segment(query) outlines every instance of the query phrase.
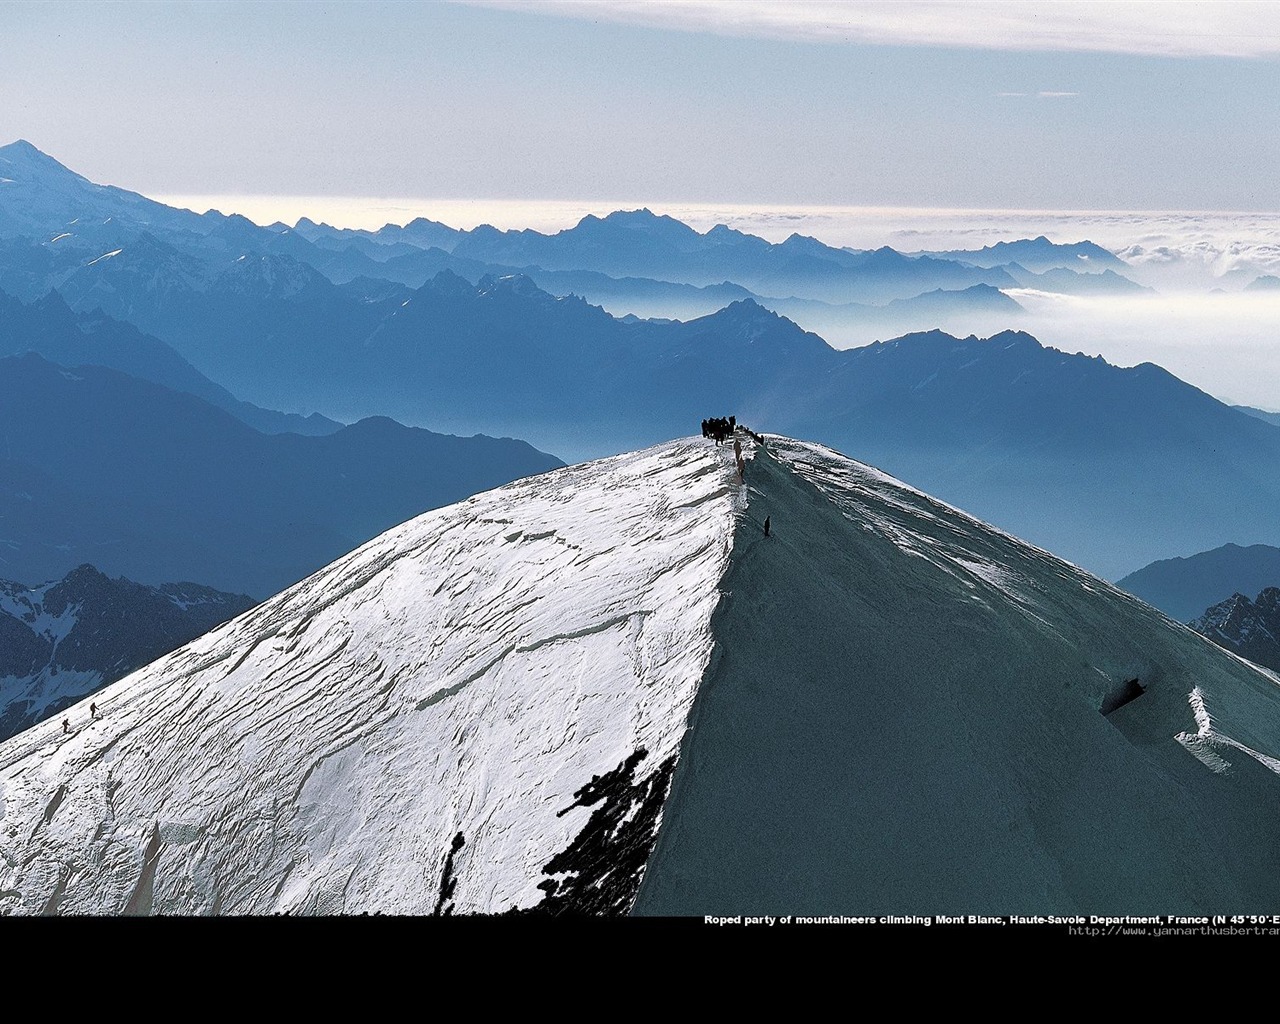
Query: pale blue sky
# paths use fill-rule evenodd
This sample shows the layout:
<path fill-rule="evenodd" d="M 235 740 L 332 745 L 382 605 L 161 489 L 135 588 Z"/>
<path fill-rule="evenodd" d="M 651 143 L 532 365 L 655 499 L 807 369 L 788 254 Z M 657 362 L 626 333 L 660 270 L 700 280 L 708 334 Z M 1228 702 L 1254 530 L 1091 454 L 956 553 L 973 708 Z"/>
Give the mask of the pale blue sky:
<path fill-rule="evenodd" d="M 24 137 L 89 177 L 150 193 L 291 194 L 590 200 L 629 197 L 651 201 L 1112 209 L 1278 209 L 1280 61 L 1275 54 L 1180 56 L 1063 50 L 1054 36 L 1021 42 L 993 4 L 928 34 L 883 30 L 902 9 L 873 5 L 883 16 L 879 35 L 837 26 L 832 31 L 716 26 L 714 8 L 628 6 L 537 10 L 435 3 L 0 3 L 0 142 Z M 1122 22 L 1103 48 L 1140 50 L 1151 35 Z M 920 44 L 938 37 L 961 39 L 969 49 Z M 1003 36 L 1026 51 L 988 48 Z"/>

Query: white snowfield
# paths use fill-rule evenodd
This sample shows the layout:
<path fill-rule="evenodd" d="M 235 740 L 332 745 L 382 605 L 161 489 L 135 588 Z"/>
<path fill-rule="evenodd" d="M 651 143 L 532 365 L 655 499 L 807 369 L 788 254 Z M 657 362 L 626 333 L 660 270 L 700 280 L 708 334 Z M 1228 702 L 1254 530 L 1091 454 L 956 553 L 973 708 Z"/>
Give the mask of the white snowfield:
<path fill-rule="evenodd" d="M 71 710 L 72 735 L 51 721 L 0 744 L 0 912 L 119 914 L 630 912 L 645 914 L 860 913 L 1280 913 L 1280 687 L 1276 679 L 1083 571 L 823 446 L 770 436 L 761 450 L 748 441 L 745 486 L 734 471 L 732 447 L 692 438 L 518 482 L 401 525 L 284 593 L 95 696 L 102 717 L 90 721 L 86 701 Z"/>
<path fill-rule="evenodd" d="M 712 651 L 711 619 L 729 555 L 739 491 L 731 450 L 697 439 L 672 442 L 652 449 L 523 480 L 402 524 L 288 591 L 96 695 L 100 718 L 90 721 L 86 702 L 72 709 L 73 733 L 64 736 L 59 716 L 0 745 L 0 912 L 119 914 L 387 913 L 496 912 L 533 906 L 544 897 L 545 865 L 582 830 L 593 809 L 575 805 L 574 793 L 643 750 L 635 775 L 642 780 L 677 753 L 695 692 Z M 441 899 L 445 860 L 453 844 L 454 895 Z"/>

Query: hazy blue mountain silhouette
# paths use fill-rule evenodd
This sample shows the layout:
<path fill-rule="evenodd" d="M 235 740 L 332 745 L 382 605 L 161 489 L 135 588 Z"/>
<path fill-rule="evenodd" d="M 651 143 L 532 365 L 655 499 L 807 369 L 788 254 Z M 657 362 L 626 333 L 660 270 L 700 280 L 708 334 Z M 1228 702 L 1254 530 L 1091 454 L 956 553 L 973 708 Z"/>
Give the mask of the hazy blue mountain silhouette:
<path fill-rule="evenodd" d="M 349 420 L 378 410 L 407 421 L 464 433 L 485 428 L 524 437 L 575 458 L 640 446 L 688 430 L 703 416 L 731 408 L 746 421 L 795 435 L 822 438 L 1107 575 L 1120 575 L 1137 561 L 1219 544 L 1225 535 L 1280 540 L 1270 503 L 1280 496 L 1280 431 L 1234 410 L 1150 364 L 1128 369 L 1042 347 L 1029 335 L 1007 332 L 984 341 L 930 332 L 843 353 L 748 299 L 690 323 L 623 322 L 578 298 L 551 296 L 522 275 L 472 284 L 445 271 L 404 301 L 359 344 L 332 348 L 331 359 L 284 360 L 259 380 L 291 402 Z"/>
<path fill-rule="evenodd" d="M 550 235 L 531 230 L 501 231 L 485 225 L 467 233 L 453 246 L 452 255 L 488 263 L 551 270 L 591 270 L 617 277 L 642 277 L 702 286 L 731 281 L 756 293 L 838 301 L 886 302 L 938 288 L 963 289 L 978 283 L 1010 288 L 1017 284 L 1003 270 L 978 268 L 926 256 L 908 257 L 888 247 L 864 252 L 852 252 L 828 246 L 814 239 L 795 234 L 778 244 L 720 225 L 703 234 L 675 219 L 643 210 L 614 212 L 603 218 L 588 215 L 574 227 Z"/>
<path fill-rule="evenodd" d="M 73 250 L 82 265 L 133 243 L 143 233 L 168 245 L 197 264 L 214 264 L 246 254 L 288 257 L 306 263 L 339 285 L 358 277 L 381 278 L 418 287 L 441 269 L 450 269 L 474 281 L 487 272 L 576 270 L 702 286 L 730 281 L 759 295 L 816 299 L 829 302 L 882 304 L 936 290 L 961 291 L 977 284 L 1012 288 L 1018 283 L 1005 264 L 1016 264 L 1023 274 L 1063 268 L 1097 280 L 1074 282 L 1060 274 L 1039 286 L 1068 291 L 1123 287 L 1112 278 L 1098 278 L 1098 270 L 1123 269 L 1126 264 L 1091 242 L 1057 246 L 1042 237 L 949 254 L 903 254 L 888 247 L 866 251 L 840 249 L 796 233 L 779 244 L 721 225 L 701 233 L 673 218 L 644 209 L 585 217 L 574 227 L 550 235 L 530 230 L 500 231 L 486 224 L 466 232 L 423 218 L 373 231 L 337 229 L 302 218 L 293 229 L 280 223 L 261 228 L 240 215 L 177 210 L 123 189 L 92 183 L 22 140 L 0 148 L 0 236 L 24 236 L 31 245 Z M 28 300 L 60 283 L 47 274 L 28 290 L 0 268 L 0 286 Z M 189 266 L 175 268 L 180 276 L 202 278 L 215 270 Z M 36 264 L 48 258 L 30 254 Z"/>
<path fill-rule="evenodd" d="M 1280 427 L 1280 413 L 1264 411 L 1252 407 L 1235 405 L 1233 408 L 1246 414 Z"/>
<path fill-rule="evenodd" d="M 75 314 L 57 291 L 28 305 L 0 291 L 0 357 L 35 352 L 50 361 L 68 366 L 85 365 L 103 366 L 201 398 L 265 433 L 329 434 L 341 428 L 342 424 L 314 413 L 307 416 L 278 412 L 243 402 L 198 371 L 168 344 L 141 332 L 131 324 L 118 321 L 100 312 Z"/>
<path fill-rule="evenodd" d="M 1129 265 L 1105 248 L 1087 240 L 1075 243 L 1054 243 L 1042 235 L 1035 238 L 999 242 L 979 249 L 939 251 L 930 251 L 926 255 L 958 261 L 976 266 L 992 268 L 1014 263 L 1032 272 L 1040 273 L 1057 268 L 1063 268 L 1095 274 L 1107 269 L 1122 271 Z"/>
<path fill-rule="evenodd" d="M 452 249 L 464 232 L 439 222 L 423 217 L 416 218 L 402 226 L 389 223 L 375 231 L 356 229 L 339 229 L 323 223 L 319 224 L 304 217 L 295 224 L 294 229 L 298 234 L 322 247 L 340 251 L 353 246 L 365 254 L 384 259 L 410 248 L 425 249 L 436 247 L 446 250 Z"/>
<path fill-rule="evenodd" d="M 1106 278 L 1106 251 L 1033 239 L 965 254 L 965 262 L 879 250 L 848 252 L 796 234 L 779 245 L 723 226 L 704 232 L 644 210 L 588 218 L 558 234 L 482 228 L 443 237 L 430 223 L 329 249 L 280 224 L 260 229 L 241 218 L 173 211 L 119 190 L 93 185 L 33 151 L 4 147 L 19 174 L 0 193 L 0 234 L 43 225 L 68 236 L 35 233 L 0 244 L 0 286 L 33 300 L 55 283 L 78 313 L 100 309 L 170 344 L 199 371 L 259 407 L 314 409 L 344 421 L 380 414 L 440 430 L 512 433 L 573 457 L 634 448 L 692 429 L 701 417 L 733 411 L 759 426 L 825 439 L 1108 576 L 1172 552 L 1213 547 L 1227 537 L 1280 542 L 1272 513 L 1280 477 L 1275 427 L 1226 407 L 1151 365 L 1125 370 L 1039 346 L 1026 335 L 999 332 L 985 341 L 926 332 L 841 353 L 747 298 L 687 323 L 625 322 L 577 297 L 548 295 L 529 274 L 490 273 L 494 266 L 531 266 L 533 275 L 594 274 L 694 286 L 840 304 L 1001 302 L 997 288 L 1017 284 L 1002 265 L 1050 275 L 1062 264 Z M 393 278 L 432 274 L 411 292 Z M 53 222 L 92 207 L 91 222 Z M 406 251 L 411 238 L 450 245 Z M 918 314 L 938 323 L 937 308 Z"/>
<path fill-rule="evenodd" d="M 1158 560 L 1118 580 L 1118 585 L 1182 622 L 1187 622 L 1236 594 L 1256 594 L 1265 588 L 1280 586 L 1280 547 L 1263 544 L 1244 546 L 1229 543 L 1191 556 Z"/>
<path fill-rule="evenodd" d="M 1233 410 L 1153 364 L 1121 369 L 1101 360 L 1042 347 L 1027 334 L 1008 332 L 983 341 L 933 334 L 912 336 L 850 352 L 852 372 L 842 378 L 839 393 L 848 413 L 821 425 L 823 434 L 864 454 L 898 475 L 1114 579 L 1134 563 L 1176 551 L 1209 547 L 1232 535 L 1280 542 L 1280 526 L 1266 510 L 1280 495 L 1280 430 Z"/>
<path fill-rule="evenodd" d="M 1110 294 L 1154 293 L 1154 289 L 1143 286 L 1110 269 L 1087 272 L 1058 267 L 1047 269 L 1039 273 L 1031 272 L 1015 263 L 1001 266 L 1021 287 L 1056 293 L 1081 295 Z"/>
<path fill-rule="evenodd" d="M 145 232 L 104 258 L 66 263 L 67 242 L 60 243 L 63 262 L 54 266 L 43 248 L 28 243 L 0 245 L 0 286 L 7 282 L 27 298 L 56 286 L 75 310 L 97 309 L 130 322 L 172 344 L 204 373 L 262 405 L 297 405 L 291 395 L 264 386 L 274 375 L 272 364 L 332 357 L 342 349 L 364 345 L 385 319 L 396 315 L 409 294 L 393 280 L 414 281 L 446 270 L 477 286 L 481 280 L 523 275 L 555 295 L 577 295 L 608 306 L 613 313 L 696 319 L 747 297 L 847 343 L 897 335 L 922 323 L 993 331 L 1022 314 L 1019 304 L 988 284 L 957 291 L 938 290 L 877 306 L 857 303 L 832 304 L 810 299 L 761 297 L 730 281 L 707 287 L 637 278 L 616 279 L 598 272 L 501 269 L 431 248 L 373 266 L 378 277 L 357 277 L 339 286 L 305 262 L 286 255 L 259 254 L 217 259 L 192 256 Z M 23 267 L 42 265 L 44 273 L 24 276 Z"/>
<path fill-rule="evenodd" d="M 318 408 L 349 401 L 336 415 L 357 416 L 376 403 L 402 418 L 464 433 L 491 416 L 499 428 L 576 457 L 633 447 L 682 432 L 715 409 L 735 410 L 745 422 L 828 441 L 1105 574 L 1119 575 L 1139 560 L 1215 544 L 1230 535 L 1280 540 L 1271 504 L 1280 496 L 1280 430 L 1235 411 L 1151 364 L 1128 369 L 1042 347 L 1031 336 L 1008 331 L 984 341 L 932 332 L 842 352 L 749 300 L 688 323 L 621 322 L 579 299 L 551 297 L 522 276 L 470 285 L 444 273 L 419 291 L 343 362 L 341 390 L 312 375 L 304 401 Z"/>
<path fill-rule="evenodd" d="M 1244 291 L 1273 291 L 1280 290 L 1280 277 L 1273 275 L 1260 275 L 1244 287 Z"/>
<path fill-rule="evenodd" d="M 376 279 L 418 288 L 446 268 L 472 282 L 522 272 L 554 294 L 579 294 L 616 312 L 686 319 L 707 314 L 739 298 L 751 297 L 849 345 L 931 326 L 986 333 L 1009 324 L 992 318 L 1017 312 L 1011 300 L 998 310 L 994 289 L 1021 285 L 1064 291 L 1113 290 L 1130 285 L 1119 277 L 1059 270 L 1041 279 L 1019 266 L 983 268 L 928 256 L 909 257 L 888 247 L 869 251 L 842 250 L 796 233 L 779 244 L 721 225 L 704 232 L 644 209 L 587 217 L 574 227 L 554 234 L 481 227 L 467 233 L 424 218 L 371 231 L 340 230 L 302 218 L 293 229 L 280 223 L 261 228 L 241 216 L 173 210 L 122 190 L 92 184 L 23 142 L 1 149 L 22 172 L 0 197 L 0 207 L 22 206 L 23 223 L 0 224 L 0 236 L 24 227 L 29 237 L 0 241 L 0 287 L 30 302 L 56 287 L 79 312 L 100 308 L 178 346 L 199 369 L 239 392 L 253 370 L 232 370 L 216 357 L 226 333 L 250 333 L 260 345 L 305 351 L 303 336 L 359 344 L 385 310 L 354 309 L 313 281 L 307 302 L 293 302 L 286 322 L 260 305 L 287 297 L 272 281 L 302 282 L 303 270 L 339 285 Z M 235 295 L 214 286 L 220 279 L 242 273 L 241 260 L 272 267 L 268 280 L 240 281 Z M 377 289 L 364 284 L 346 295 L 368 306 Z M 1053 252 L 1090 254 L 1091 246 L 1044 246 Z M 1019 243 L 1012 251 L 1036 257 L 1037 245 Z M 47 192 L 65 201 L 33 202 Z"/>
<path fill-rule="evenodd" d="M 308 264 L 287 255 L 259 254 L 209 261 L 193 257 L 146 232 L 128 241 L 111 257 L 76 266 L 70 273 L 39 282 L 39 286 L 55 285 L 72 309 L 83 312 L 99 310 L 114 318 L 128 322 L 170 344 L 203 373 L 240 395 L 247 395 L 244 384 L 288 361 L 305 361 L 364 340 L 391 310 L 391 305 L 368 302 L 357 293 L 341 290 Z M 0 247 L 0 261 L 15 249 Z"/>
<path fill-rule="evenodd" d="M 739 285 L 727 281 L 717 285 L 698 286 L 640 278 L 617 278 L 591 271 L 546 271 L 539 268 L 508 269 L 508 273 L 523 273 L 543 289 L 555 295 L 577 295 L 617 316 L 633 313 L 641 318 L 671 318 L 687 320 L 709 315 L 745 297 L 837 342 L 879 331 L 879 337 L 891 337 L 918 327 L 922 323 L 942 324 L 953 318 L 985 317 L 1005 327 L 1026 312 L 1019 303 L 991 285 L 979 284 L 959 291 L 938 289 L 905 299 L 895 299 L 881 306 L 862 303 L 831 303 L 813 299 L 760 296 Z M 474 268 L 454 265 L 458 274 L 473 282 L 479 279 Z"/>
<path fill-rule="evenodd" d="M 703 416 L 733 409 L 748 422 L 833 443 L 1107 576 L 1175 551 L 1211 547 L 1231 536 L 1280 541 L 1269 504 L 1278 497 L 1277 429 L 1232 410 L 1149 364 L 1129 370 L 1043 348 L 1027 335 L 1003 334 L 984 341 L 927 333 L 844 353 L 748 299 L 688 323 L 623 322 L 579 298 L 552 296 L 523 275 L 469 281 L 447 270 L 409 294 L 393 289 L 373 301 L 355 289 L 335 286 L 286 256 L 248 258 L 205 292 L 175 284 L 149 314 L 158 333 L 201 370 L 258 406 L 314 409 L 342 421 L 382 414 L 439 431 L 507 433 L 575 458 L 634 448 L 689 431 Z M 125 263 L 127 248 L 103 274 L 121 276 L 117 296 L 144 294 L 147 275 Z"/>
<path fill-rule="evenodd" d="M 265 435 L 196 397 L 97 366 L 60 367 L 30 353 L 0 360 L 0 407 L 6 410 L 5 448 L 0 465 L 0 509 L 4 509 L 0 576 L 28 580 L 51 579 L 84 562 L 148 583 L 190 578 L 226 590 L 265 596 L 298 579 L 379 532 L 418 513 L 517 478 L 562 464 L 521 441 L 483 437 L 453 437 L 405 427 L 385 418 L 368 419 L 325 436 Z"/>

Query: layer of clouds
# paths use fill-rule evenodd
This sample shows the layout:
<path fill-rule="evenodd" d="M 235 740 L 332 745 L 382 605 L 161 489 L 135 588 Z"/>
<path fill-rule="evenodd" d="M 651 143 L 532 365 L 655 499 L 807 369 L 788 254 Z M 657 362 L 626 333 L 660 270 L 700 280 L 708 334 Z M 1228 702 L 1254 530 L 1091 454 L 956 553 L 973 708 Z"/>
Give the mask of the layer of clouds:
<path fill-rule="evenodd" d="M 1060 244 L 1088 239 L 1118 254 L 1133 266 L 1131 277 L 1159 288 L 1239 288 L 1248 283 L 1244 275 L 1280 273 L 1280 213 L 1168 211 L 1060 211 L 703 203 L 648 203 L 655 213 L 671 215 L 702 231 L 722 223 L 778 242 L 795 233 L 812 236 L 832 245 L 866 249 L 889 245 L 903 252 L 975 249 L 998 242 L 1043 235 Z M 560 201 L 244 195 L 158 195 L 160 201 L 202 212 L 210 208 L 237 212 L 263 224 L 278 220 L 292 224 L 302 215 L 340 227 L 377 228 L 388 222 L 401 224 L 421 215 L 463 229 L 487 223 L 503 229 L 520 228 L 554 231 L 573 226 L 585 215 L 642 207 L 647 204 L 630 196 L 604 201 Z"/>
<path fill-rule="evenodd" d="M 1100 355 L 1115 365 L 1130 366 L 1149 361 L 1224 401 L 1274 411 L 1280 408 L 1280 311 L 1280 292 L 1195 294 L 1190 292 L 1136 296 L 1076 297 L 1015 290 L 1011 293 L 1029 312 L 1017 326 L 1036 336 L 1043 343 L 1068 352 Z"/>
<path fill-rule="evenodd" d="M 463 0 L 478 5 L 596 21 L 610 21 L 651 27 L 739 36 L 771 37 L 814 42 L 937 46 L 1018 51 L 1104 52 L 1182 57 L 1209 56 L 1256 58 L 1280 54 L 1280 5 L 1249 0 L 1175 3 L 1132 0 L 1092 3 L 1063 0 L 975 0 L 963 3 L 929 0 L 839 2 L 835 0 Z"/>

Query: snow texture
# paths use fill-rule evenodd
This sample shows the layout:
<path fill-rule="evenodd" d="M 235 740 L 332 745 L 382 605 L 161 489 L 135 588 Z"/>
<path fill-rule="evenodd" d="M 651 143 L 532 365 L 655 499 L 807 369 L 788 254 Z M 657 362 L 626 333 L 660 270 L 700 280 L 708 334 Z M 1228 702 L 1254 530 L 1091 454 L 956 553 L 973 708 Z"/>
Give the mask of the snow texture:
<path fill-rule="evenodd" d="M 521 481 L 406 523 L 241 617 L 98 694 L 104 717 L 65 737 L 56 723 L 37 726 L 0 746 L 0 911 L 14 913 L 461 913 L 518 911 L 661 914 L 1280 912 L 1280 688 L 1276 679 L 1102 581 L 831 449 L 775 437 L 746 445 L 745 485 L 737 478 L 731 447 L 690 439 Z"/>
<path fill-rule="evenodd" d="M 771 437 L 748 469 L 748 514 L 741 520 L 713 629 L 717 649 L 695 703 L 659 836 L 633 910 L 641 914 L 747 914 L 1272 913 L 1280 910 L 1280 857 L 1273 827 L 1280 809 L 1280 689 L 1275 680 L 1095 577 L 823 446 Z"/>
<path fill-rule="evenodd" d="M 650 833 L 626 861 L 642 869 L 694 693 L 711 653 L 710 621 L 729 554 L 738 488 L 730 449 L 689 440 L 525 480 L 403 524 L 246 614 L 96 695 L 102 717 L 65 736 L 56 722 L 36 726 L 0 748 L 0 911 L 119 914 L 496 912 L 533 907 L 554 894 L 569 911 L 584 861 L 574 839 L 606 818 L 614 830 L 642 811 Z M 612 878 L 622 910 L 629 906 L 638 877 Z"/>

